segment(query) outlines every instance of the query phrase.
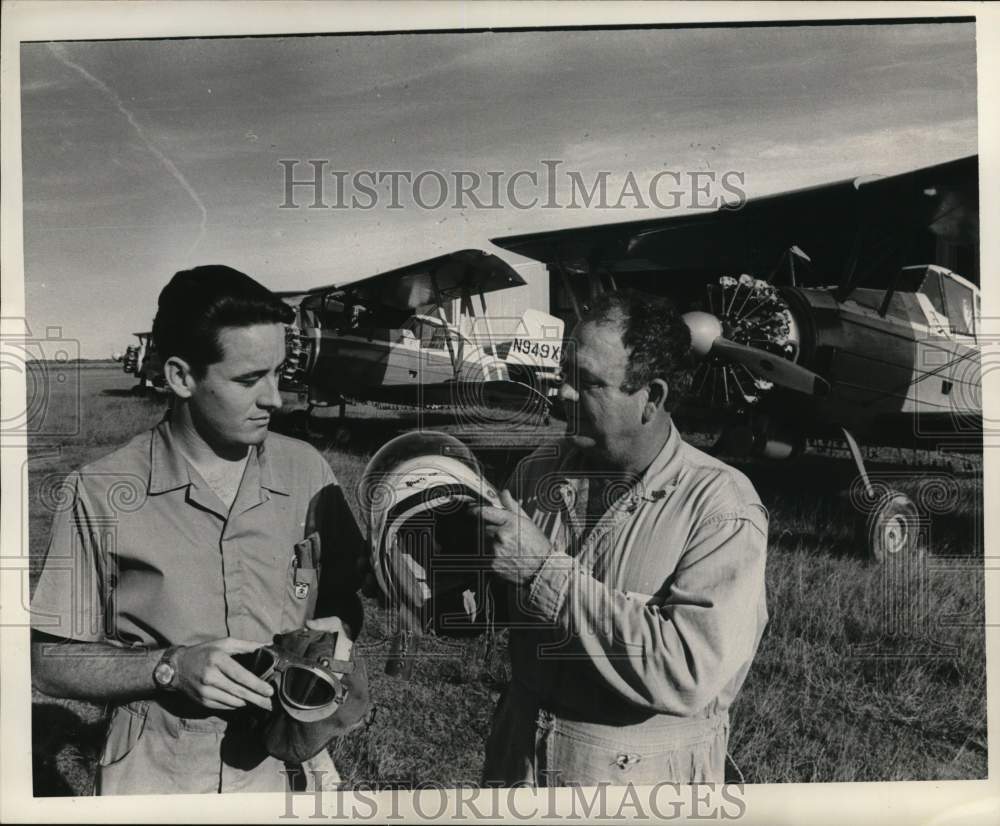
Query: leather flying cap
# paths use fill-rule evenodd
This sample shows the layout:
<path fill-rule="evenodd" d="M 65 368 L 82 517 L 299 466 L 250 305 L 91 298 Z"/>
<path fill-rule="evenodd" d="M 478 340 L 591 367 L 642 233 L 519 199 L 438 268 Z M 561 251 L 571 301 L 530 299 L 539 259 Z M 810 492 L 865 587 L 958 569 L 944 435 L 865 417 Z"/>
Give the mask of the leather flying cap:
<path fill-rule="evenodd" d="M 292 763 L 300 763 L 316 755 L 333 740 L 363 725 L 371 718 L 371 703 L 367 674 L 363 661 L 352 654 L 349 661 L 335 660 L 337 634 L 304 628 L 292 632 L 276 635 L 273 644 L 255 652 L 255 666 L 269 666 L 270 672 L 264 671 L 262 676 L 276 686 L 271 711 L 263 723 L 261 734 L 265 748 L 274 757 Z"/>

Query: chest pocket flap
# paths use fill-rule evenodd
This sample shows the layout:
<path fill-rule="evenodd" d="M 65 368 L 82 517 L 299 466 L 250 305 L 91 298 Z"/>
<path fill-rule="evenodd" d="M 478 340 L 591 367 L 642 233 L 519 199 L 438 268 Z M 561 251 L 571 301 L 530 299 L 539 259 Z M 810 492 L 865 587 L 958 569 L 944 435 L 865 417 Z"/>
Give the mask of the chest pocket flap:
<path fill-rule="evenodd" d="M 282 632 L 303 627 L 306 620 L 313 617 L 317 601 L 322 563 L 322 551 L 320 533 L 314 532 L 295 544 L 288 565 L 286 580 L 286 594 L 282 622 Z"/>

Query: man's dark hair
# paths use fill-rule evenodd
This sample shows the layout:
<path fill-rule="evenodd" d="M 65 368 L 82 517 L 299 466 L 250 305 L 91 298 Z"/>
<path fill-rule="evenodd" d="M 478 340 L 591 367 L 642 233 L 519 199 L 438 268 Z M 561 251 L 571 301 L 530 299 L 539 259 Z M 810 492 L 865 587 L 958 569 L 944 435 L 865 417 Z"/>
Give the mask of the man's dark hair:
<path fill-rule="evenodd" d="M 181 358 L 188 363 L 195 375 L 202 376 L 208 366 L 224 359 L 218 338 L 219 330 L 226 327 L 244 327 L 258 324 L 289 323 L 294 315 L 293 311 L 269 290 L 246 274 L 224 265 L 205 265 L 176 273 L 160 294 L 152 334 L 156 349 L 163 361 L 173 356 Z"/>
<path fill-rule="evenodd" d="M 689 328 L 669 299 L 630 289 L 603 293 L 593 300 L 582 320 L 600 323 L 615 323 L 621 325 L 621 340 L 629 355 L 625 380 L 621 388 L 622 392 L 633 393 L 657 378 L 663 379 L 668 385 L 668 397 L 664 406 L 669 411 L 674 411 L 690 389 L 693 372 L 690 352 L 691 340 Z"/>

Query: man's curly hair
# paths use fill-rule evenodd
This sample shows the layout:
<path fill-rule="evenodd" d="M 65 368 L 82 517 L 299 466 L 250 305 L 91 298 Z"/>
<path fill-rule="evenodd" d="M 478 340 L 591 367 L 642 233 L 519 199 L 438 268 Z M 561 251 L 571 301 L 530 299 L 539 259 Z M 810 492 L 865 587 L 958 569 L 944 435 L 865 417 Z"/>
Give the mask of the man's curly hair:
<path fill-rule="evenodd" d="M 668 384 L 667 400 L 664 406 L 670 412 L 674 411 L 690 390 L 693 372 L 690 331 L 670 299 L 630 289 L 623 289 L 602 294 L 592 301 L 582 320 L 600 323 L 616 323 L 620 325 L 622 342 L 629 354 L 625 380 L 621 388 L 622 392 L 634 393 L 658 377 Z"/>

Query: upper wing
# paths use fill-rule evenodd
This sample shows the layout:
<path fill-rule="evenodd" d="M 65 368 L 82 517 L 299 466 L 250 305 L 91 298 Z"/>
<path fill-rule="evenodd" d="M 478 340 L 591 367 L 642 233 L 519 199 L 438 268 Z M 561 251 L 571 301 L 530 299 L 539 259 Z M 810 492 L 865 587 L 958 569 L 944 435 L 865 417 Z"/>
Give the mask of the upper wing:
<path fill-rule="evenodd" d="M 517 272 L 499 257 L 479 250 L 468 249 L 455 252 L 341 285 L 317 288 L 310 293 L 327 293 L 334 289 L 352 295 L 357 301 L 403 311 L 412 311 L 430 304 L 440 304 L 463 295 L 489 292 L 522 285 L 526 283 Z"/>
<path fill-rule="evenodd" d="M 501 248 L 575 272 L 599 270 L 616 273 L 650 270 L 709 270 L 726 273 L 769 273 L 787 249 L 796 246 L 805 251 L 826 283 L 858 284 L 878 268 L 887 247 L 895 247 L 923 228 L 954 244 L 978 244 L 978 156 L 973 156 L 884 178 L 855 179 L 754 199 L 737 209 L 724 208 L 710 212 L 491 239 Z"/>

